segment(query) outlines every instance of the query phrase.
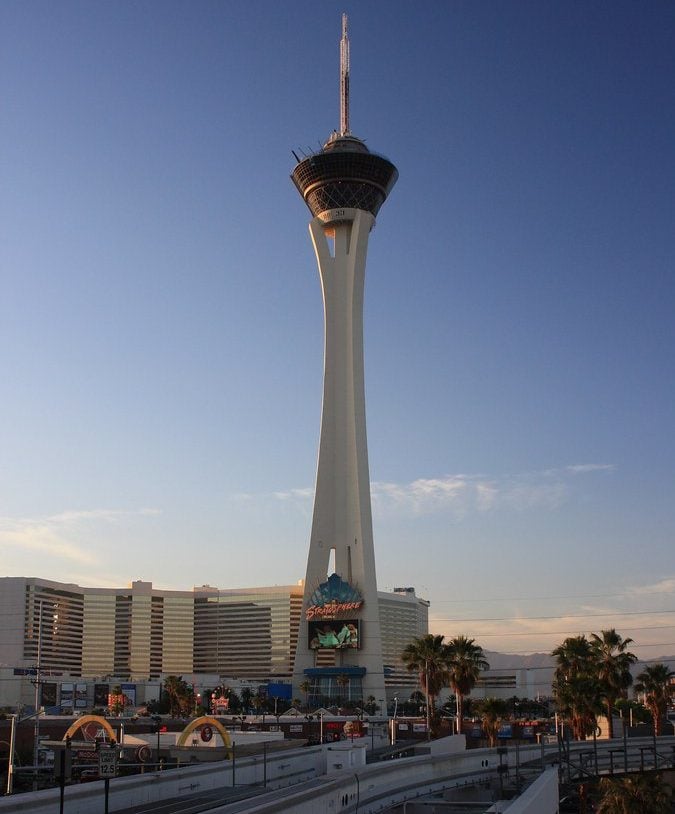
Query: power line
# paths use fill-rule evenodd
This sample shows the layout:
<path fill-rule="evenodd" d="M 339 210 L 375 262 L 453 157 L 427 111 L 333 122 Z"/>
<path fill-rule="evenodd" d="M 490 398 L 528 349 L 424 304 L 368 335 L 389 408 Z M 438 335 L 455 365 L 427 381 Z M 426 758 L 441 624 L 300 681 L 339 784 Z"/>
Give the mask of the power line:
<path fill-rule="evenodd" d="M 495 622 L 516 621 L 543 620 L 578 618 L 592 618 L 616 616 L 622 617 L 627 616 L 647 615 L 670 614 L 675 613 L 675 610 L 650 610 L 648 611 L 618 611 L 598 613 L 576 614 L 562 614 L 535 616 L 505 617 L 464 618 L 454 619 L 456 618 L 433 617 L 433 621 L 452 622 Z"/>
<path fill-rule="evenodd" d="M 502 637 L 525 636 L 540 636 L 563 635 L 578 635 L 579 633 L 592 632 L 589 628 L 587 631 L 573 630 L 540 631 L 520 632 L 497 632 L 493 633 L 487 632 L 480 632 L 479 637 Z M 644 626 L 633 628 L 622 628 L 622 630 L 632 632 L 636 631 L 660 629 L 675 628 L 675 625 L 656 625 L 652 626 Z"/>
<path fill-rule="evenodd" d="M 552 601 L 562 599 L 584 599 L 607 598 L 618 598 L 627 596 L 630 592 L 624 592 L 620 593 L 570 595 L 526 596 L 481 598 L 452 599 L 434 600 L 432 604 L 434 606 L 444 604 L 483 603 L 494 602 L 525 601 Z"/>

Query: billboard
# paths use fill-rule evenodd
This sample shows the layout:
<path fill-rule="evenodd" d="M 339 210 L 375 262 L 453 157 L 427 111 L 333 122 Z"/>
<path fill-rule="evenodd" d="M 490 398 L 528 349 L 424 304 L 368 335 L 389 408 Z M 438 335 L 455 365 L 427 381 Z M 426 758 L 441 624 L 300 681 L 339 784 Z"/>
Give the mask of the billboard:
<path fill-rule="evenodd" d="M 79 683 L 75 685 L 75 707 L 80 709 L 87 707 L 87 685 Z"/>
<path fill-rule="evenodd" d="M 360 645 L 360 624 L 357 618 L 337 621 L 314 621 L 308 622 L 308 640 L 310 649 L 316 650 L 321 649 L 357 649 Z"/>
<path fill-rule="evenodd" d="M 229 698 L 223 695 L 217 696 L 214 693 L 211 700 L 211 713 L 217 715 L 222 715 L 227 713 L 229 709 Z"/>
<path fill-rule="evenodd" d="M 62 712 L 72 713 L 74 701 L 74 685 L 71 683 L 62 683 L 60 689 L 60 704 Z"/>
<path fill-rule="evenodd" d="M 126 697 L 125 704 L 127 706 L 135 707 L 137 703 L 136 694 L 136 684 L 130 683 L 122 683 L 121 688 L 123 695 Z"/>
<path fill-rule="evenodd" d="M 360 592 L 336 574 L 332 574 L 326 582 L 322 583 L 314 590 L 309 599 L 305 614 L 306 621 L 319 620 L 334 620 L 349 617 L 360 610 L 363 604 L 363 599 Z"/>
<path fill-rule="evenodd" d="M 292 697 L 292 686 L 290 683 L 280 682 L 270 682 L 267 689 L 268 698 L 276 698 L 290 701 Z"/>

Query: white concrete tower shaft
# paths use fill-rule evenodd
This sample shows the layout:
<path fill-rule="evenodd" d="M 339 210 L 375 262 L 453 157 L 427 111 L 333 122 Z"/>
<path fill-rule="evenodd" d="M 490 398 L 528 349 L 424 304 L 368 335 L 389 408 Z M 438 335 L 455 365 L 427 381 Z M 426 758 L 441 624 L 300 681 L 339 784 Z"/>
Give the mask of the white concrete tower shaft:
<path fill-rule="evenodd" d="M 338 663 L 366 668 L 362 686 L 364 698 L 384 699 L 384 680 L 372 524 L 365 409 L 363 330 L 363 304 L 366 260 L 369 234 L 375 219 L 369 211 L 351 210 L 352 219 L 327 226 L 318 216 L 313 219 L 309 227 L 316 255 L 323 294 L 325 325 L 323 403 L 313 519 L 306 575 L 305 613 L 312 590 L 327 579 L 329 565 L 334 557 L 334 570 L 340 577 L 358 590 L 364 599 L 360 614 L 362 642 L 359 650 L 348 650 L 338 655 Z M 298 676 L 314 666 L 315 654 L 307 645 L 307 624 L 301 624 L 295 670 Z"/>

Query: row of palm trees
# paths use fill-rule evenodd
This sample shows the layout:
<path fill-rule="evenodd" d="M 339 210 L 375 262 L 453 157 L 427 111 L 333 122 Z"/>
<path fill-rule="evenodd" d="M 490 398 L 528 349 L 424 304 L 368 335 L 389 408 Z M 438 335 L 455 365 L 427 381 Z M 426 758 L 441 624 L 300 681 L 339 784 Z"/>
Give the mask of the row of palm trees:
<path fill-rule="evenodd" d="M 435 720 L 435 701 L 441 690 L 449 686 L 455 694 L 457 719 L 460 727 L 463 719 L 464 700 L 476 684 L 481 671 L 489 669 L 489 664 L 485 658 L 483 650 L 474 640 L 462 635 L 457 636 L 446 642 L 443 635 L 428 634 L 415 639 L 406 646 L 401 657 L 408 670 L 418 674 L 421 686 L 427 697 L 431 721 Z"/>
<path fill-rule="evenodd" d="M 627 697 L 627 691 L 632 685 L 636 692 L 644 695 L 644 704 L 651 713 L 656 735 L 661 734 L 669 703 L 675 689 L 671 681 L 675 674 L 665 664 L 657 663 L 645 667 L 638 675 L 634 685 L 630 668 L 638 659 L 628 648 L 634 642 L 629 637 L 625 639 L 612 627 L 590 636 L 581 635 L 567 638 L 551 652 L 556 661 L 553 685 L 553 692 L 558 711 L 571 722 L 574 739 L 583 739 L 595 729 L 598 715 L 604 712 L 607 717 L 609 738 L 613 736 L 613 712 L 619 701 Z"/>
<path fill-rule="evenodd" d="M 631 669 L 638 659 L 629 649 L 633 639 L 623 637 L 613 628 L 589 636 L 581 635 L 567 638 L 551 652 L 555 662 L 553 693 L 558 713 L 570 722 L 574 739 L 584 739 L 596 729 L 598 716 L 604 713 L 607 717 L 609 738 L 613 736 L 613 713 L 631 686 L 644 697 L 644 704 L 651 714 L 656 735 L 661 735 L 668 706 L 675 692 L 675 673 L 662 663 L 648 665 L 640 672 L 634 685 Z M 474 640 L 462 635 L 446 641 L 443 635 L 428 634 L 410 641 L 402 653 L 402 659 L 408 670 L 417 673 L 422 689 L 427 697 L 431 720 L 435 718 L 435 700 L 443 688 L 450 687 L 455 695 L 458 722 L 463 720 L 465 698 L 475 686 L 482 671 L 489 668 L 482 649 Z M 506 705 L 498 699 L 485 698 L 479 706 L 488 739 L 497 730 L 500 719 L 506 716 Z"/>

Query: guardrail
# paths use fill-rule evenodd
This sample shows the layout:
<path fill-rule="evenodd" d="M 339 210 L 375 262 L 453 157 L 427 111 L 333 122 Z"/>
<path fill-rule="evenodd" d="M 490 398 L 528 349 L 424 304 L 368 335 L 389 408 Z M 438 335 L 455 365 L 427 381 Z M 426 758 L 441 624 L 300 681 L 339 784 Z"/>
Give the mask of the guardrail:
<path fill-rule="evenodd" d="M 111 780 L 110 786 L 110 812 L 177 798 L 181 795 L 250 786 L 260 796 L 235 803 L 219 801 L 209 794 L 211 802 L 199 810 L 227 813 L 273 814 L 291 810 L 296 814 L 312 814 L 322 807 L 340 814 L 357 811 L 364 814 L 434 792 L 483 782 L 491 776 L 501 778 L 542 772 L 553 764 L 564 778 L 573 782 L 580 777 L 621 771 L 672 767 L 675 761 L 675 736 L 661 736 L 655 744 L 652 738 L 631 739 L 625 749 L 616 741 L 577 742 L 479 749 L 438 756 L 425 755 L 388 761 L 326 774 L 326 747 L 307 747 L 290 751 L 270 753 L 264 762 L 260 756 L 198 765 Z M 0 814 L 59 814 L 58 788 L 0 799 Z M 68 786 L 65 791 L 65 814 L 100 814 L 104 782 L 95 781 L 79 786 Z M 264 786 L 275 791 L 273 795 L 260 793 Z"/>

